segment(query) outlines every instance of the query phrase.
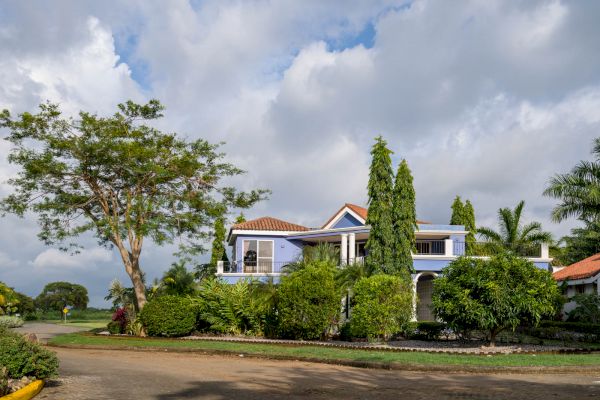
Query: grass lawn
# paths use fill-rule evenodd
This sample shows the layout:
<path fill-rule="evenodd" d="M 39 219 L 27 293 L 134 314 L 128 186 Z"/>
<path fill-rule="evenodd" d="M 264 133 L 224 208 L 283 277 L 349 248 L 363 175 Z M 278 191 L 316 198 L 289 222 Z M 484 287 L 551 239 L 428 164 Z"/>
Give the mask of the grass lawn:
<path fill-rule="evenodd" d="M 390 363 L 409 366 L 421 366 L 504 367 L 558 367 L 581 366 L 600 366 L 600 353 L 590 354 L 547 354 L 529 355 L 519 354 L 486 356 L 412 352 L 394 352 L 363 350 L 328 348 L 313 346 L 291 346 L 275 344 L 265 344 L 218 342 L 197 340 L 186 340 L 147 338 L 110 337 L 98 336 L 82 333 L 57 336 L 51 340 L 49 344 L 62 345 L 73 345 L 154 348 L 165 349 L 189 349 L 201 351 L 211 351 L 230 352 L 234 354 L 245 354 L 276 358 L 313 359 L 318 359 L 331 362 L 337 360 L 344 361 Z"/>
<path fill-rule="evenodd" d="M 91 329 L 101 328 L 105 328 L 110 321 L 110 319 L 106 320 L 67 320 L 66 324 L 65 322 L 56 320 L 44 321 L 42 322 L 47 322 L 59 325 L 63 325 Z"/>

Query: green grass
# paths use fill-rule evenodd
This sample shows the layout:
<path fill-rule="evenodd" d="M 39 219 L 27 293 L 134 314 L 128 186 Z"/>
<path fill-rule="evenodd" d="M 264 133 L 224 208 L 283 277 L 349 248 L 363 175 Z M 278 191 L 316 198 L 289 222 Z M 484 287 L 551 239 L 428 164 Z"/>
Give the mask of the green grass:
<path fill-rule="evenodd" d="M 80 333 L 57 336 L 51 340 L 49 344 L 62 345 L 74 345 L 128 347 L 171 349 L 191 349 L 201 351 L 219 351 L 268 357 L 282 357 L 298 359 L 320 359 L 326 361 L 341 361 L 395 363 L 403 365 L 428 366 L 487 367 L 539 367 L 600 366 L 600 354 L 547 354 L 529 355 L 519 354 L 484 356 L 413 352 L 393 352 L 330 348 L 312 346 L 290 346 L 274 344 L 265 344 L 201 341 L 149 338 L 106 337 Z"/>
<path fill-rule="evenodd" d="M 109 310 L 89 308 L 85 310 L 71 310 L 69 315 L 66 319 L 79 320 L 96 320 L 94 321 L 103 320 L 110 320 L 112 316 L 113 312 Z M 36 313 L 37 319 L 41 321 L 55 321 L 62 320 L 64 317 L 62 311 L 57 310 L 41 313 Z"/>

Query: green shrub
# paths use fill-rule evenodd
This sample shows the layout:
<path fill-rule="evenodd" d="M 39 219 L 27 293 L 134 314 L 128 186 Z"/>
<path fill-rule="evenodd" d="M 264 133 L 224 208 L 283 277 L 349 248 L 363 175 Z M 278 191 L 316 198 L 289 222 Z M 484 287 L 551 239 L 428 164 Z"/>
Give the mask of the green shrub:
<path fill-rule="evenodd" d="M 593 294 L 576 294 L 572 299 L 578 305 L 568 313 L 568 322 L 583 322 L 587 323 L 600 324 L 600 296 Z"/>
<path fill-rule="evenodd" d="M 10 378 L 15 379 L 19 379 L 25 376 L 35 377 L 39 379 L 45 379 L 57 376 L 58 368 L 59 364 L 56 355 L 52 352 L 44 348 L 39 344 L 30 342 L 20 335 L 9 333 L 0 329 L 0 367 L 5 367 Z"/>
<path fill-rule="evenodd" d="M 139 314 L 139 317 L 146 330 L 147 334 L 151 336 L 159 336 L 172 337 L 189 335 L 193 331 L 196 324 L 197 316 L 197 308 L 189 298 L 166 295 L 155 298 L 148 302 Z"/>
<path fill-rule="evenodd" d="M 563 331 L 568 331 L 587 334 L 598 335 L 600 336 L 600 324 L 596 324 L 580 322 L 549 321 L 541 321 L 537 327 L 544 328 L 555 328 L 559 329 Z"/>
<path fill-rule="evenodd" d="M 278 334 L 282 337 L 296 339 L 318 339 L 324 337 L 331 326 L 337 322 L 341 307 L 341 297 L 336 287 L 334 277 L 334 267 L 328 262 L 311 262 L 303 268 L 282 277 L 278 293 L 277 313 L 278 323 Z"/>
<path fill-rule="evenodd" d="M 406 329 L 403 329 L 403 332 L 406 337 L 411 339 L 426 340 L 439 340 L 443 331 L 446 327 L 446 324 L 442 322 L 432 321 L 420 321 L 418 322 L 412 322 L 408 324 Z"/>
<path fill-rule="evenodd" d="M 198 329 L 215 333 L 239 335 L 239 334 L 258 335 L 265 333 L 265 326 L 268 322 L 267 314 L 272 313 L 275 294 L 275 286 L 269 283 L 265 284 L 246 280 L 241 280 L 234 284 L 230 284 L 216 279 L 205 279 L 202 284 L 195 299 L 199 310 Z"/>
<path fill-rule="evenodd" d="M 21 327 L 24 323 L 23 319 L 19 317 L 15 316 L 0 316 L 0 325 L 1 327 L 10 328 L 14 328 Z"/>
<path fill-rule="evenodd" d="M 393 335 L 399 333 L 403 325 L 410 321 L 412 314 L 412 289 L 410 283 L 396 276 L 380 274 L 360 279 L 354 287 L 354 305 L 351 318 L 351 331 L 353 336 L 360 337 L 389 339 Z"/>
<path fill-rule="evenodd" d="M 112 334 L 122 334 L 123 332 L 122 326 L 120 322 L 116 321 L 110 321 L 107 325 L 107 330 Z"/>

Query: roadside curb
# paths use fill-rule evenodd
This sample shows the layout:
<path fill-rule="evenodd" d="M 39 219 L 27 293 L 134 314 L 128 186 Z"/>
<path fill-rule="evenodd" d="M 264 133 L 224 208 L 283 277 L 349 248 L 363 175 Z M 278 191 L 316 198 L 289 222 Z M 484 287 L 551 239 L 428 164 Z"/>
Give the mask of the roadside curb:
<path fill-rule="evenodd" d="M 42 389 L 44 385 L 44 380 L 36 380 L 23 388 L 6 396 L 0 397 L 0 400 L 28 400 L 34 398 Z"/>
<path fill-rule="evenodd" d="M 259 359 L 290 361 L 295 361 L 375 369 L 422 372 L 469 373 L 510 374 L 535 374 L 544 373 L 549 374 L 582 373 L 597 374 L 598 366 L 537 367 L 482 366 L 438 365 L 408 364 L 393 362 L 358 361 L 339 359 L 323 359 L 319 358 L 277 355 L 267 355 L 237 352 L 224 350 L 181 348 L 121 346 L 89 345 L 47 344 L 51 347 L 69 349 L 126 351 L 147 352 L 161 352 L 190 354 L 213 355 Z"/>

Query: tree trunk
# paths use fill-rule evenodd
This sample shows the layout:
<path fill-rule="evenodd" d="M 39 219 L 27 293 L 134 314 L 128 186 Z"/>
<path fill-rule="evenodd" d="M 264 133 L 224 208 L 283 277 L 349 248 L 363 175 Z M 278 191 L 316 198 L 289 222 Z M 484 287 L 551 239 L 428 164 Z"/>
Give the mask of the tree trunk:
<path fill-rule="evenodd" d="M 134 291 L 136 296 L 138 307 L 138 311 L 141 311 L 145 305 L 147 301 L 146 296 L 146 289 L 142 279 L 142 275 L 141 270 L 139 266 L 139 260 L 131 260 L 131 270 L 130 277 L 133 284 Z"/>
<path fill-rule="evenodd" d="M 495 347 L 496 343 L 496 337 L 499 332 L 499 330 L 495 329 L 491 330 L 490 331 L 490 338 L 489 347 Z"/>

